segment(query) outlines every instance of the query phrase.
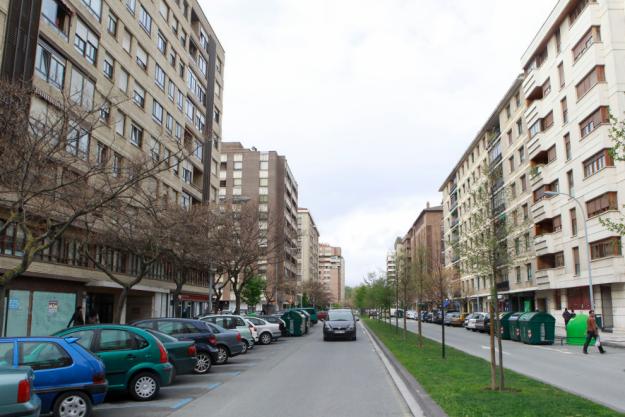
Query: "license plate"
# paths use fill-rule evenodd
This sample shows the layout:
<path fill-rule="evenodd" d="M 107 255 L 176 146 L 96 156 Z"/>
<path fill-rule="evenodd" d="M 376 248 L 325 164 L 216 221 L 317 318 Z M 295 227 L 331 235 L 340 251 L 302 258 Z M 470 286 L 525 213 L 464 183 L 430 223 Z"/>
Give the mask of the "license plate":
<path fill-rule="evenodd" d="M 343 330 L 335 330 L 335 333 L 340 334 L 345 333 L 345 331 Z"/>

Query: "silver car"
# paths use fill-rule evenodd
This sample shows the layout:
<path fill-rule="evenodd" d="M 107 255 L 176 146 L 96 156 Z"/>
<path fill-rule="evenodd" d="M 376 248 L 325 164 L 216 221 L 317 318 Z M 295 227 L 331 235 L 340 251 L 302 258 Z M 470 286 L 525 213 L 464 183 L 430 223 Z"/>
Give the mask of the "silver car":
<path fill-rule="evenodd" d="M 259 343 L 263 345 L 267 345 L 281 337 L 282 333 L 279 324 L 275 323 L 271 323 L 263 319 L 255 317 L 246 317 L 246 319 L 252 323 L 256 327 L 258 338 Z"/>

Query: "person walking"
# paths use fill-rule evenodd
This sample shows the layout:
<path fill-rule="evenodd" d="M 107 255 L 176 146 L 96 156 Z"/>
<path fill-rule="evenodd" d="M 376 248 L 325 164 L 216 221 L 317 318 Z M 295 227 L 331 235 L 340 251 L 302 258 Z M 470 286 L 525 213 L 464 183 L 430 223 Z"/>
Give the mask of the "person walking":
<path fill-rule="evenodd" d="M 99 315 L 97 311 L 92 309 L 90 313 L 87 318 L 87 323 L 90 324 L 99 324 L 100 322 Z"/>
<path fill-rule="evenodd" d="M 78 306 L 76 309 L 67 326 L 67 328 L 74 326 L 84 325 L 84 318 L 82 312 L 82 306 Z"/>
<path fill-rule="evenodd" d="M 598 347 L 600 353 L 604 355 L 605 351 L 601 345 L 600 340 L 598 329 L 596 322 L 594 311 L 590 309 L 589 313 L 589 317 L 587 320 L 587 331 L 586 340 L 583 347 L 583 353 L 588 355 L 588 347 L 592 339 L 595 338 L 596 342 L 596 346 Z"/>
<path fill-rule="evenodd" d="M 569 309 L 565 308 L 563 313 L 562 314 L 563 320 L 564 318 L 565 326 L 565 330 L 571 318 L 571 313 L 567 310 Z"/>

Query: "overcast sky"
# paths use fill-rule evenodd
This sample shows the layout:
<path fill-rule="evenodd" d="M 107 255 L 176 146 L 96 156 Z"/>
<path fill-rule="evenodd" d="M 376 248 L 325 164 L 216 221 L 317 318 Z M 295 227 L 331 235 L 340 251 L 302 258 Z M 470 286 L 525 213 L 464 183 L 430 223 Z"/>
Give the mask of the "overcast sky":
<path fill-rule="evenodd" d="M 310 209 L 320 231 L 322 241 L 342 247 L 346 263 L 346 285 L 357 285 L 368 272 L 384 269 L 386 252 L 391 249 L 396 236 L 404 234 L 427 202 L 440 205 L 439 187 L 521 69 L 520 58 L 556 2 L 551 0 L 199 0 L 226 51 L 223 132 L 224 141 L 239 141 L 248 147 L 255 146 L 260 150 L 275 150 L 286 156 L 299 185 L 299 205 Z"/>

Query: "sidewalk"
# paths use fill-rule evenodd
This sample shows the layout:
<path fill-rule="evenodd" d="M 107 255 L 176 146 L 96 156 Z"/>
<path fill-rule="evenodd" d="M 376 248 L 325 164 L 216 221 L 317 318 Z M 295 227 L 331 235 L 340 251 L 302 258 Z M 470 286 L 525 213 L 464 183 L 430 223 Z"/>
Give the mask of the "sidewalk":
<path fill-rule="evenodd" d="M 625 348 L 625 333 L 616 333 L 600 332 L 601 342 L 607 347 Z M 555 335 L 562 338 L 566 337 L 566 332 L 564 326 L 556 326 L 555 331 Z"/>

